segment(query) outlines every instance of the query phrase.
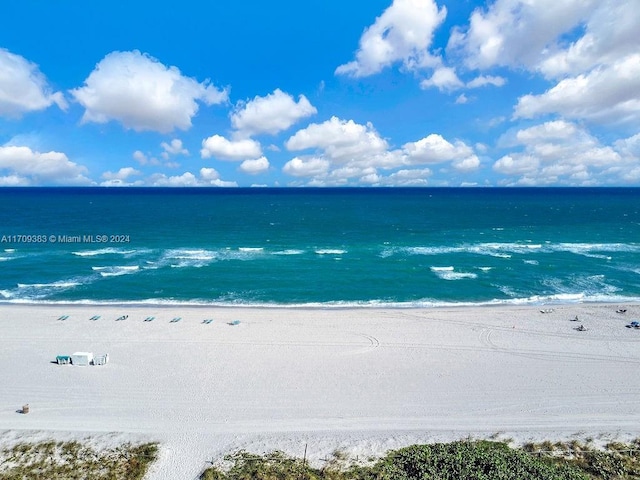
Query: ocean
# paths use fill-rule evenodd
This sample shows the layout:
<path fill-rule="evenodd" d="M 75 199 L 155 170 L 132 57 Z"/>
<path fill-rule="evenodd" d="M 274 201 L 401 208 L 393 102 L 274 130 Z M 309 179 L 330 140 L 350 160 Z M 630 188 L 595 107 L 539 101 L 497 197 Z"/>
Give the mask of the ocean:
<path fill-rule="evenodd" d="M 341 307 L 422 307 L 456 305 L 515 304 L 548 304 L 574 302 L 640 302 L 640 188 L 569 188 L 271 189 L 213 189 L 101 188 L 0 188 L 0 303 L 102 303 Z"/>

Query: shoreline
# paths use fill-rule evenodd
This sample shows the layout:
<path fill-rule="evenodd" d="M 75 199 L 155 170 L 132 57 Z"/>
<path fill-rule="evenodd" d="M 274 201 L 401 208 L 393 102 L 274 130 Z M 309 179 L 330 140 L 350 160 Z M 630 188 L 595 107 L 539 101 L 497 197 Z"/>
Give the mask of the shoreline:
<path fill-rule="evenodd" d="M 502 300 L 492 300 L 484 302 L 390 302 L 344 302 L 340 301 L 332 302 L 290 304 L 276 303 L 204 303 L 158 300 L 154 299 L 125 301 L 126 300 L 98 301 L 81 300 L 75 301 L 62 300 L 58 301 L 46 301 L 22 300 L 16 301 L 0 300 L 0 308 L 17 306 L 36 307 L 92 307 L 173 308 L 249 309 L 318 310 L 422 310 L 426 311 L 457 308 L 556 308 L 590 306 L 640 306 L 640 299 L 633 297 L 620 297 L 619 299 L 568 301 L 556 300 L 546 301 L 522 299 Z"/>
<path fill-rule="evenodd" d="M 30 435 L 144 438 L 160 442 L 160 457 L 147 479 L 193 478 L 206 460 L 243 448 L 257 453 L 278 449 L 298 455 L 306 443 L 318 459 L 339 448 L 364 456 L 414 443 L 455 440 L 470 436 L 487 437 L 498 434 L 518 441 L 571 438 L 576 435 L 623 439 L 640 436 L 640 375 L 640 330 L 624 327 L 640 317 L 639 303 L 600 303 L 549 305 L 504 305 L 434 308 L 285 308 L 162 305 L 9 304 L 0 304 L 0 375 L 6 386 L 0 393 L 0 430 Z M 78 351 L 110 354 L 107 366 L 54 365 L 55 356 Z M 16 410 L 28 402 L 31 413 L 19 415 Z M 575 331 L 583 323 L 587 331 Z"/>

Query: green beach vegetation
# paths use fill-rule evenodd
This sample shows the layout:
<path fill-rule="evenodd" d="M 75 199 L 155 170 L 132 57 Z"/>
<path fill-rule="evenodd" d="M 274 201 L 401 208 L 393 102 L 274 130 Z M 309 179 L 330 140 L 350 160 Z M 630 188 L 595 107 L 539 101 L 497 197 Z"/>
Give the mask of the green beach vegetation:
<path fill-rule="evenodd" d="M 304 458 L 293 457 L 279 451 L 261 455 L 241 451 L 225 456 L 222 462 L 206 469 L 200 476 L 200 480 L 463 480 L 640 480 L 640 438 L 628 443 L 613 442 L 599 448 L 589 441 L 527 443 L 520 447 L 513 447 L 504 441 L 469 440 L 413 446 L 390 451 L 382 458 L 352 459 L 338 450 L 325 460 L 322 467 L 311 466 Z M 97 449 L 78 442 L 61 442 L 47 441 L 36 443 L 19 443 L 0 450 L 0 480 L 143 480 L 151 465 L 157 459 L 158 445 L 153 443 L 135 445 L 128 444 L 106 449 Z"/>
<path fill-rule="evenodd" d="M 156 443 L 150 443 L 135 445 L 127 443 L 114 448 L 97 449 L 76 441 L 64 442 L 46 441 L 37 443 L 20 443 L 0 450 L 0 480 L 142 480 L 146 474 L 150 465 L 157 457 L 158 448 Z"/>
<path fill-rule="evenodd" d="M 388 452 L 383 458 L 371 459 L 365 464 L 353 463 L 338 451 L 321 468 L 313 468 L 303 459 L 291 457 L 279 451 L 259 456 L 242 451 L 226 456 L 222 466 L 212 466 L 202 473 L 200 480 L 420 480 L 624 480 L 640 480 L 640 438 L 631 443 L 611 443 L 602 448 L 596 448 L 591 443 L 569 442 L 527 444 L 516 449 L 503 442 L 480 440 L 471 440 L 411 446 Z"/>

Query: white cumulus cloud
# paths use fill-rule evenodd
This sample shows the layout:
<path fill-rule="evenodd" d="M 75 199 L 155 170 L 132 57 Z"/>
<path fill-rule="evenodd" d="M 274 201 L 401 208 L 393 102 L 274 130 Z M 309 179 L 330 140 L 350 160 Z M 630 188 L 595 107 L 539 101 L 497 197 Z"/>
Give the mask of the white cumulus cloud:
<path fill-rule="evenodd" d="M 194 175 L 190 172 L 186 172 L 181 175 L 171 176 L 167 176 L 160 173 L 152 175 L 149 181 L 150 186 L 168 187 L 189 187 L 202 186 L 201 181 Z"/>
<path fill-rule="evenodd" d="M 297 102 L 292 96 L 276 88 L 274 92 L 264 97 L 257 96 L 248 102 L 240 102 L 231 116 L 232 126 L 243 136 L 249 136 L 262 133 L 274 134 L 287 129 L 300 120 L 317 113 L 317 110 L 304 95 L 300 95 Z"/>
<path fill-rule="evenodd" d="M 285 145 L 288 150 L 295 151 L 310 149 L 321 149 L 325 155 L 335 162 L 347 162 L 362 159 L 367 156 L 385 152 L 388 147 L 387 142 L 378 134 L 370 123 L 366 125 L 357 124 L 352 120 L 345 121 L 335 117 L 320 124 L 312 124 L 296 133 L 286 141 Z"/>
<path fill-rule="evenodd" d="M 108 181 L 115 180 L 126 181 L 129 177 L 133 176 L 137 176 L 141 175 L 141 172 L 137 170 L 132 167 L 124 167 L 115 172 L 107 171 L 102 174 L 102 178 Z"/>
<path fill-rule="evenodd" d="M 85 176 L 88 172 L 87 168 L 70 161 L 64 153 L 53 151 L 41 153 L 24 146 L 1 146 L 0 151 L 0 174 L 5 173 L 5 178 L 12 179 L 7 181 L 13 181 L 20 178 L 21 184 L 38 185 L 87 185 L 92 183 L 90 179 Z"/>
<path fill-rule="evenodd" d="M 221 179 L 218 171 L 212 168 L 204 167 L 200 169 L 200 173 L 201 183 L 208 186 L 227 187 L 238 187 L 237 183 L 234 181 L 225 181 Z"/>
<path fill-rule="evenodd" d="M 397 62 L 401 62 L 405 68 L 412 69 L 434 65 L 438 60 L 429 53 L 435 29 L 444 21 L 446 14 L 446 7 L 439 8 L 434 0 L 394 0 L 392 5 L 385 10 L 375 21 L 373 25 L 366 28 L 360 40 L 355 60 L 340 66 L 336 70 L 336 74 L 347 75 L 355 77 L 365 77 L 379 72 Z"/>
<path fill-rule="evenodd" d="M 514 111 L 514 118 L 533 118 L 550 114 L 602 124 L 637 123 L 640 119 L 640 99 L 637 94 L 640 84 L 640 9 L 635 1 L 625 0 L 497 0 L 474 10 L 467 26 L 454 28 L 447 47 L 448 56 L 461 58 L 467 68 L 482 70 L 503 66 L 542 74 L 551 84 L 545 92 L 525 95 L 519 99 Z M 482 75 L 467 83 L 470 89 L 488 83 L 499 86 L 504 83 L 501 77 Z"/>
<path fill-rule="evenodd" d="M 420 84 L 421 88 L 435 87 L 442 91 L 449 91 L 458 89 L 463 87 L 464 83 L 459 79 L 454 69 L 449 67 L 440 66 L 435 69 L 431 77 L 422 81 Z"/>
<path fill-rule="evenodd" d="M 183 147 L 182 141 L 179 139 L 172 139 L 170 143 L 164 142 L 160 143 L 164 151 L 162 152 L 163 158 L 168 159 L 170 155 L 189 155 L 189 151 Z"/>
<path fill-rule="evenodd" d="M 567 45 L 559 45 L 544 56 L 538 68 L 548 77 L 559 77 L 565 75 L 576 75 L 589 70 L 599 65 L 608 65 L 614 63 L 621 58 L 637 53 L 640 48 L 640 37 L 638 33 L 640 26 L 640 9 L 634 0 L 602 0 L 597 2 L 584 26 L 584 34 Z"/>
<path fill-rule="evenodd" d="M 635 157 L 636 161 L 640 162 L 640 132 L 628 138 L 618 140 L 615 143 L 616 150 L 627 156 Z"/>
<path fill-rule="evenodd" d="M 471 15 L 468 27 L 454 29 L 449 40 L 448 51 L 460 54 L 469 68 L 483 69 L 499 65 L 506 66 L 524 66 L 534 69 L 557 44 L 562 36 L 589 18 L 595 7 L 603 0 L 496 0 L 486 8 L 478 7 Z"/>
<path fill-rule="evenodd" d="M 427 168 L 422 169 L 403 169 L 393 173 L 388 176 L 379 178 L 378 184 L 382 186 L 424 186 L 428 185 L 428 179 L 432 174 L 431 170 Z"/>
<path fill-rule="evenodd" d="M 141 165 L 154 165 L 156 166 L 162 164 L 157 158 L 152 156 L 150 157 L 146 154 L 139 150 L 137 150 L 132 154 L 132 158 L 137 161 Z"/>
<path fill-rule="evenodd" d="M 330 163 L 328 160 L 321 158 L 311 158 L 303 159 L 296 157 L 284 164 L 283 172 L 289 175 L 297 177 L 310 177 L 325 176 L 330 168 Z"/>
<path fill-rule="evenodd" d="M 494 163 L 493 170 L 507 177 L 504 184 L 537 185 L 559 184 L 581 186 L 600 184 L 615 184 L 621 181 L 622 173 L 628 165 L 637 164 L 637 160 L 621 154 L 610 146 L 604 145 L 581 126 L 564 120 L 556 120 L 517 131 L 506 144 L 517 150 L 505 155 Z"/>
<path fill-rule="evenodd" d="M 201 157 L 206 158 L 213 157 L 222 160 L 239 161 L 259 158 L 262 154 L 262 150 L 259 142 L 251 139 L 229 140 L 222 136 L 218 135 L 214 135 L 202 141 Z"/>
<path fill-rule="evenodd" d="M 202 167 L 200 171 L 200 176 L 206 181 L 215 181 L 220 179 L 220 175 L 218 171 L 213 168 L 206 167 Z"/>
<path fill-rule="evenodd" d="M 201 83 L 183 75 L 177 67 L 164 65 L 154 58 L 135 50 L 127 52 L 112 52 L 100 61 L 85 81 L 82 87 L 72 90 L 71 94 L 86 109 L 81 121 L 88 122 L 105 123 L 112 120 L 120 121 L 125 127 L 138 131 L 150 130 L 167 133 L 177 129 L 186 130 L 192 126 L 191 121 L 198 111 L 200 102 L 211 105 L 227 101 L 228 94 L 226 90 L 219 90 L 206 81 Z"/>
<path fill-rule="evenodd" d="M 609 66 L 600 67 L 586 74 L 564 79 L 541 95 L 525 95 L 518 100 L 514 114 L 515 118 L 531 118 L 550 113 L 557 113 L 568 118 L 584 119 L 598 123 L 640 122 L 640 113 L 640 52 L 623 58 Z"/>
<path fill-rule="evenodd" d="M 402 146 L 406 157 L 406 163 L 411 165 L 449 162 L 453 162 L 454 168 L 461 171 L 467 171 L 474 170 L 479 167 L 480 163 L 472 148 L 461 141 L 456 141 L 454 145 L 438 134 L 431 134 L 415 142 L 410 142 Z"/>
<path fill-rule="evenodd" d="M 482 87 L 488 85 L 492 85 L 498 87 L 500 87 L 506 84 L 506 79 L 502 77 L 498 76 L 490 76 L 492 75 L 487 76 L 481 75 L 468 82 L 466 85 L 469 88 L 477 88 Z"/>
<path fill-rule="evenodd" d="M 268 170 L 270 166 L 268 159 L 264 156 L 256 159 L 251 159 L 243 161 L 239 168 L 243 172 L 252 175 L 260 174 Z"/>
<path fill-rule="evenodd" d="M 12 175 L 0 176 L 0 186 L 5 187 L 30 186 L 30 183 L 29 179 L 14 174 L 10 174 Z"/>
<path fill-rule="evenodd" d="M 425 175 L 432 173 L 428 168 L 418 169 L 405 168 L 433 164 L 447 164 L 453 169 L 462 174 L 475 170 L 480 167 L 480 160 L 474 153 L 473 148 L 458 140 L 451 144 L 440 135 L 432 134 L 416 142 L 409 142 L 399 149 L 389 149 L 389 145 L 378 133 L 370 123 L 363 125 L 350 120 L 343 120 L 333 116 L 331 119 L 319 124 L 312 124 L 294 134 L 284 145 L 290 151 L 313 150 L 305 155 L 299 155 L 288 162 L 283 169 L 284 173 L 292 176 L 311 178 L 308 185 L 319 186 L 358 184 L 379 185 L 407 184 L 422 185 L 426 180 Z M 386 177 L 378 170 L 392 170 L 402 168 L 403 173 L 393 172 Z"/>
<path fill-rule="evenodd" d="M 62 93 L 52 91 L 45 77 L 40 71 L 37 65 L 18 55 L 12 53 L 0 47 L 0 115 L 11 117 L 19 117 L 22 113 L 46 109 L 54 103 L 64 110 L 68 107 Z"/>

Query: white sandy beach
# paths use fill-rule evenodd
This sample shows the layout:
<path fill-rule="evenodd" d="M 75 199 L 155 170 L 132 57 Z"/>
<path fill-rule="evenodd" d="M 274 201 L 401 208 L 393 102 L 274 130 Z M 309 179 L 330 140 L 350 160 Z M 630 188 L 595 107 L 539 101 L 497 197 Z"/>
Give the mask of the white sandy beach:
<path fill-rule="evenodd" d="M 551 313 L 540 313 L 541 306 L 428 309 L 314 309 L 97 306 L 4 305 L 0 307 L 0 431 L 9 432 L 7 438 L 53 438 L 86 437 L 160 441 L 160 458 L 148 476 L 149 480 L 195 478 L 207 461 L 242 448 L 259 453 L 277 448 L 301 456 L 307 443 L 309 457 L 317 461 L 339 448 L 356 455 L 367 456 L 416 442 L 499 435 L 520 441 L 590 436 L 625 439 L 640 436 L 640 330 L 624 327 L 640 317 L 640 305 L 554 305 Z M 53 364 L 56 356 L 78 351 L 109 354 L 109 365 L 85 367 Z M 30 414 L 16 413 L 25 404 L 30 404 Z M 582 323 L 588 330 L 581 332 L 574 329 Z"/>

